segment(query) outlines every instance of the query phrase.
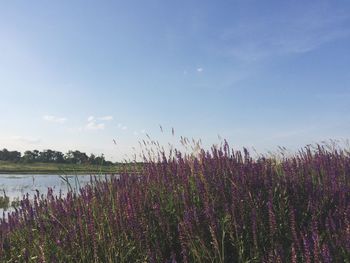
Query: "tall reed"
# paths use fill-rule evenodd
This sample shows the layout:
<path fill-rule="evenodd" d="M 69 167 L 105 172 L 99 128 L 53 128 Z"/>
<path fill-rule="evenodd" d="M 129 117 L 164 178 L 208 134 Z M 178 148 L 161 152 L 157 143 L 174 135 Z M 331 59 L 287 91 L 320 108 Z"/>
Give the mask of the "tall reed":
<path fill-rule="evenodd" d="M 183 155 L 177 151 L 168 158 L 164 152 L 158 153 L 157 158 L 151 161 L 147 159 L 142 166 L 137 168 L 140 173 L 123 173 L 118 176 L 112 176 L 100 181 L 92 179 L 90 184 L 80 189 L 79 193 L 70 191 L 66 196 L 54 196 L 51 188 L 45 195 L 38 192 L 32 200 L 25 196 L 16 210 L 0 221 L 0 257 L 3 262 L 350 262 L 350 153 L 340 149 L 330 150 L 322 146 L 305 148 L 296 155 L 279 159 L 266 157 L 252 158 L 247 151 L 233 151 L 226 142 L 221 148 L 214 147 L 209 151 L 200 150 L 197 156 Z"/>

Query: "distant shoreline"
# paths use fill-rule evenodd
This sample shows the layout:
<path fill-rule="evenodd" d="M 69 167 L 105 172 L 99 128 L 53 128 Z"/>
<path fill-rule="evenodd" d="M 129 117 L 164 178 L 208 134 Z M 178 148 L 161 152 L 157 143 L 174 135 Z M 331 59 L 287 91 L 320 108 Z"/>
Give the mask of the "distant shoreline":
<path fill-rule="evenodd" d="M 107 174 L 118 174 L 118 172 L 107 172 L 101 171 L 103 172 L 99 172 L 93 171 L 95 172 L 87 171 L 81 171 L 77 172 L 73 171 L 67 171 L 63 172 L 59 171 L 35 171 L 5 171 L 1 170 L 0 173 L 0 178 L 2 174 L 3 175 L 8 174 L 29 175 L 46 175 L 44 174 L 51 175 L 86 175 L 86 174 L 90 175 Z"/>
<path fill-rule="evenodd" d="M 124 170 L 131 170 L 132 164 L 124 164 L 106 165 L 100 166 L 102 165 L 78 164 L 66 164 L 44 163 L 18 163 L 6 162 L 2 161 L 0 164 L 0 176 L 3 174 L 56 174 L 60 175 L 65 174 L 69 174 L 73 175 L 78 174 L 89 174 L 93 175 L 100 174 L 116 174 L 121 173 L 126 171 Z"/>

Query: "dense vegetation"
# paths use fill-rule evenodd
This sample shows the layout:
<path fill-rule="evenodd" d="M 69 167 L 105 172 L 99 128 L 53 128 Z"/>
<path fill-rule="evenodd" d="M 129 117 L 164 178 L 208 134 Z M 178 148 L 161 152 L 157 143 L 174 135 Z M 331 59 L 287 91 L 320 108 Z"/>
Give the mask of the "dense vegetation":
<path fill-rule="evenodd" d="M 161 153 L 156 161 L 147 162 L 142 167 L 142 175 L 124 173 L 109 180 L 95 182 L 81 189 L 79 193 L 71 192 L 65 197 L 54 197 L 50 188 L 45 196 L 37 193 L 33 201 L 25 196 L 18 209 L 0 222 L 0 256 L 3 262 L 294 262 L 350 262 L 350 153 L 345 150 L 328 150 L 321 146 L 315 149 L 308 147 L 296 155 L 279 159 L 262 157 L 253 159 L 248 152 L 231 151 L 226 143 L 221 149 L 214 148 L 209 152 L 201 151 L 198 156 L 184 156 L 177 152 L 170 158 Z"/>
<path fill-rule="evenodd" d="M 0 150 L 0 161 L 18 162 L 31 163 L 57 163 L 62 164 L 60 163 L 79 164 L 88 164 L 109 165 L 113 163 L 109 161 L 106 161 L 104 155 L 96 156 L 92 154 L 89 156 L 85 153 L 77 150 L 73 151 L 69 151 L 65 154 L 59 151 L 49 150 L 51 149 L 41 151 L 37 150 L 29 151 L 25 151 L 23 155 L 18 151 L 10 151 L 5 148 L 2 150 Z"/>

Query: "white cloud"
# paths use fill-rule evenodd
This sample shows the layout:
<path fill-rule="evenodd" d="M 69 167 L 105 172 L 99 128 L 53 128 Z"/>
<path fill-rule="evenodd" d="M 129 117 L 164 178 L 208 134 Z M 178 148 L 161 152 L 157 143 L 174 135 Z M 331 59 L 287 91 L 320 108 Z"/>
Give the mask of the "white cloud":
<path fill-rule="evenodd" d="M 88 123 L 85 127 L 87 130 L 104 130 L 105 128 L 105 124 L 103 123 L 97 123 L 93 120 L 89 122 Z"/>
<path fill-rule="evenodd" d="M 198 69 L 197 67 L 197 72 L 201 73 L 202 71 L 203 73 L 203 68 L 199 67 Z"/>
<path fill-rule="evenodd" d="M 109 121 L 113 120 L 113 116 L 109 115 L 104 116 L 96 118 L 92 115 L 90 116 L 89 116 L 87 120 L 89 121 L 87 122 L 89 122 L 93 121 L 97 119 L 101 121 Z"/>
<path fill-rule="evenodd" d="M 113 120 L 113 116 L 109 115 L 108 116 L 104 116 L 99 118 L 99 120 L 104 121 L 109 121 Z"/>
<path fill-rule="evenodd" d="M 67 118 L 63 117 L 58 117 L 51 115 L 44 115 L 43 118 L 43 120 L 50 122 L 62 124 L 66 122 L 67 120 Z"/>
<path fill-rule="evenodd" d="M 104 130 L 105 128 L 105 121 L 109 121 L 113 120 L 113 116 L 109 115 L 100 117 L 97 117 L 97 118 L 92 115 L 87 118 L 87 122 L 88 122 L 85 127 L 85 130 Z"/>

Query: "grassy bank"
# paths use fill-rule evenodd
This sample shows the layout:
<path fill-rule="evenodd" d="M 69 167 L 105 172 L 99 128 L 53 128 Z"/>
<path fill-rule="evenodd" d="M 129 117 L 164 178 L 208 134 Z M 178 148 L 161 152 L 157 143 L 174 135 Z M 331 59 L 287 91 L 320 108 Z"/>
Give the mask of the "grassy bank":
<path fill-rule="evenodd" d="M 104 165 L 76 164 L 66 164 L 44 163 L 16 163 L 12 162 L 0 161 L 0 174 L 17 174 L 91 174 L 120 173 L 125 171 L 126 168 L 129 172 L 132 166 L 125 164 L 118 164 L 106 166 Z"/>
<path fill-rule="evenodd" d="M 307 148 L 297 155 L 277 160 L 270 158 L 252 159 L 247 151 L 241 152 L 231 151 L 227 144 L 221 149 L 213 148 L 211 152 L 202 151 L 198 157 L 185 157 L 178 152 L 170 158 L 160 154 L 157 161 L 149 162 L 142 167 L 142 177 L 125 173 L 106 181 L 98 181 L 81 189 L 80 196 L 72 192 L 65 198 L 55 198 L 49 188 L 46 197 L 38 192 L 33 202 L 27 197 L 22 200 L 19 207 L 6 219 L 0 220 L 0 258 L 5 262 L 213 262 L 223 263 L 228 262 L 350 262 L 350 153 L 346 151 L 330 151 L 321 147 L 314 149 Z"/>

